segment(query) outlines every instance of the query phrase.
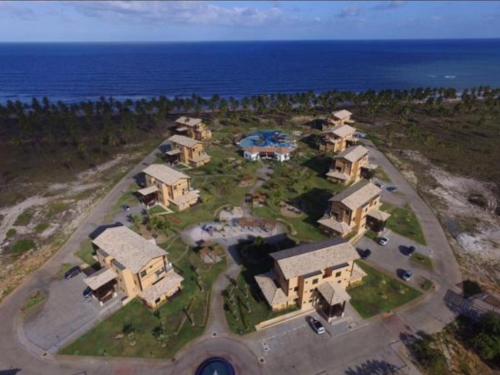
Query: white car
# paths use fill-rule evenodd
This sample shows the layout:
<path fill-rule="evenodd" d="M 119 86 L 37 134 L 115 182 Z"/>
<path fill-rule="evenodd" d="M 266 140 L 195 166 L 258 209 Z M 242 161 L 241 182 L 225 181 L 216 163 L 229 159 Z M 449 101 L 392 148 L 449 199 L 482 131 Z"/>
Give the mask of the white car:
<path fill-rule="evenodd" d="M 388 244 L 389 240 L 387 237 L 381 236 L 383 237 L 378 238 L 378 244 L 382 246 L 386 246 Z"/>

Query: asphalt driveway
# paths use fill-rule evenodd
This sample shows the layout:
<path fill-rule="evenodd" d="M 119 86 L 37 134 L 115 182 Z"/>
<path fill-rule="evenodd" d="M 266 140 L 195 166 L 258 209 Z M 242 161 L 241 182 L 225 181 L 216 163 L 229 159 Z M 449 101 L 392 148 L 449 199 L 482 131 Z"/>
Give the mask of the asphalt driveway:
<path fill-rule="evenodd" d="M 100 306 L 98 302 L 93 298 L 89 299 L 84 299 L 82 293 L 86 286 L 83 281 L 84 275 L 85 274 L 81 273 L 77 276 L 68 280 L 56 280 L 52 282 L 48 298 L 41 311 L 33 317 L 27 320 L 21 328 L 26 338 L 43 350 L 50 353 L 54 353 L 74 339 L 78 337 L 99 320 L 102 319 L 118 309 L 122 305 L 118 297 L 114 298 L 103 306 Z"/>

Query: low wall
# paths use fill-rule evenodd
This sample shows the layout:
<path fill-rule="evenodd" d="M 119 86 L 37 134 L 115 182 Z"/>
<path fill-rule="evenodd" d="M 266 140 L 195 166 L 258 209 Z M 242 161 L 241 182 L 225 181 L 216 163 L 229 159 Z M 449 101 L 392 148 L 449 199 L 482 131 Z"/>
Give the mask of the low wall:
<path fill-rule="evenodd" d="M 277 325 L 292 319 L 305 315 L 314 311 L 313 307 L 308 309 L 300 310 L 293 311 L 289 313 L 281 315 L 277 317 L 258 323 L 255 327 L 257 331 L 260 331 Z"/>

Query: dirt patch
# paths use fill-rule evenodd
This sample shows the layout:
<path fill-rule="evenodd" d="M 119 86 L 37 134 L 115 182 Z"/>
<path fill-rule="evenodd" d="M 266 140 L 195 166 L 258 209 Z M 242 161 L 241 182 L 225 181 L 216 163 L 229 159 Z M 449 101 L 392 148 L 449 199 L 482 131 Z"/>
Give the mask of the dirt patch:
<path fill-rule="evenodd" d="M 397 159 L 397 165 L 405 171 L 415 170 L 419 176 L 416 180 L 420 191 L 437 211 L 448 232 L 453 238 L 452 245 L 455 251 L 464 275 L 480 280 L 494 289 L 498 289 L 498 281 L 500 281 L 500 218 L 494 213 L 497 208 L 496 191 L 495 185 L 472 178 L 455 175 L 435 166 L 421 154 L 415 151 L 402 151 L 400 159 L 393 154 L 391 158 Z M 421 177 L 422 171 L 426 171 L 425 175 Z"/>

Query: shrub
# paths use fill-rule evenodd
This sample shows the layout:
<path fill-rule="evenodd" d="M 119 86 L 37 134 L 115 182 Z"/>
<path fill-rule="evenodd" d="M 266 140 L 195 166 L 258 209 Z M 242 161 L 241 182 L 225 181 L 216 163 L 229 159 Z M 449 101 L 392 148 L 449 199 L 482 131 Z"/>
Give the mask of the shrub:
<path fill-rule="evenodd" d="M 17 241 L 13 246 L 12 245 L 11 251 L 16 254 L 19 255 L 24 253 L 32 249 L 36 246 L 33 240 L 25 239 Z"/>

